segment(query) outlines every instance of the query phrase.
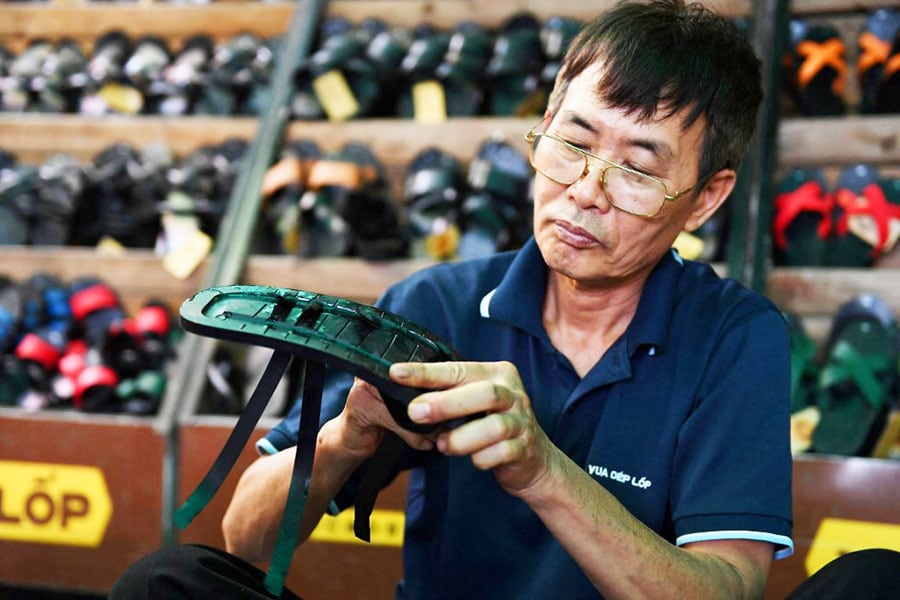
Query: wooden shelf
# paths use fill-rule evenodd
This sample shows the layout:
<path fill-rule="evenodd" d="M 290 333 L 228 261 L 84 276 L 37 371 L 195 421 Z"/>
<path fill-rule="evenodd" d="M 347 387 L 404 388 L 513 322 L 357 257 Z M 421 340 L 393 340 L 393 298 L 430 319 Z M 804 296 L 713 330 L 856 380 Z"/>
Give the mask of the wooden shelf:
<path fill-rule="evenodd" d="M 900 268 L 851 269 L 809 268 L 782 268 L 771 269 L 767 275 L 766 294 L 783 310 L 801 316 L 808 334 L 819 343 L 826 338 L 835 314 L 842 304 L 863 293 L 872 293 L 883 299 L 900 315 L 900 288 L 897 284 L 900 279 Z"/>
<path fill-rule="evenodd" d="M 0 38 L 13 49 L 25 48 L 29 40 L 41 37 L 56 40 L 68 37 L 90 48 L 98 36 L 115 28 L 133 36 L 162 35 L 176 46 L 189 36 L 205 31 L 218 41 L 246 32 L 265 37 L 284 33 L 295 5 L 291 2 L 227 2 L 198 5 L 184 5 L 155 2 L 115 3 L 56 0 L 48 4 L 0 4 Z M 504 2 L 489 0 L 338 0 L 327 3 L 326 14 L 330 16 L 343 16 L 355 22 L 368 18 L 380 18 L 396 26 L 413 27 L 425 22 L 448 30 L 465 18 L 476 14 L 479 23 L 488 27 L 498 27 L 511 15 L 520 11 L 528 11 L 540 18 L 565 15 L 586 20 L 596 15 L 599 6 L 578 0 L 508 0 Z M 708 2 L 718 11 L 728 16 L 749 13 L 750 0 L 720 0 Z"/>
<path fill-rule="evenodd" d="M 53 273 L 65 281 L 87 276 L 100 276 L 120 295 L 130 315 L 151 298 L 160 298 L 175 308 L 203 286 L 204 264 L 186 280 L 177 279 L 164 270 L 159 260 L 151 251 L 129 250 L 120 255 L 108 256 L 89 248 L 63 247 L 4 247 L 0 272 L 18 280 L 23 280 L 37 272 Z M 301 259 L 289 256 L 253 256 L 247 261 L 243 282 L 256 285 L 274 285 L 314 291 L 370 302 L 382 294 L 388 286 L 433 263 L 427 260 L 406 260 L 371 262 L 350 258 Z"/>
<path fill-rule="evenodd" d="M 847 157 L 852 157 L 853 162 L 864 162 L 878 165 L 889 164 L 900 165 L 900 115 L 849 115 L 844 117 L 796 118 L 785 119 L 779 124 L 778 147 L 779 165 L 787 166 L 814 165 L 818 166 L 844 164 L 848 162 Z"/>
<path fill-rule="evenodd" d="M 56 152 L 64 152 L 88 161 L 109 144 L 123 142 L 139 147 L 155 142 L 166 142 L 177 155 L 186 155 L 204 144 L 216 144 L 233 137 L 250 139 L 256 134 L 258 119 L 251 117 L 186 116 L 180 117 L 110 115 L 94 117 L 69 114 L 32 114 L 0 113 L 1 146 L 16 153 L 21 162 L 38 163 Z M 493 136 L 500 136 L 516 146 L 523 153 L 528 149 L 523 135 L 536 123 L 536 119 L 484 117 L 456 118 L 440 124 L 422 124 L 409 119 L 361 119 L 340 123 L 324 121 L 293 121 L 287 128 L 287 139 L 311 138 L 317 141 L 325 152 L 335 150 L 348 141 L 366 142 L 384 164 L 408 163 L 417 152 L 428 146 L 437 146 L 460 158 L 470 159 L 479 142 Z"/>
<path fill-rule="evenodd" d="M 262 2 L 242 1 L 192 5 L 142 0 L 131 3 L 90 2 L 85 0 L 55 0 L 47 3 L 21 5 L 16 3 L 0 4 L 0 38 L 13 49 L 22 49 L 30 40 L 41 37 L 57 40 L 66 37 L 78 40 L 89 47 L 100 34 L 117 28 L 133 36 L 156 34 L 178 43 L 202 30 L 218 41 L 245 32 L 265 37 L 284 33 L 295 3 L 286 1 Z M 368 18 L 381 18 L 397 26 L 412 27 L 425 22 L 443 28 L 452 28 L 466 15 L 476 15 L 480 24 L 496 28 L 513 13 L 527 10 L 541 19 L 560 14 L 586 20 L 597 14 L 598 5 L 576 0 L 508 0 L 502 3 L 488 0 L 336 0 L 329 3 L 326 9 L 328 15 L 346 17 L 355 22 Z M 791 12 L 799 15 L 821 14 L 848 10 L 846 0 L 793 0 Z M 706 5 L 726 16 L 748 15 L 752 9 L 751 0 L 707 0 Z M 855 0 L 852 7 L 857 11 L 868 11 L 885 5 L 883 0 Z"/>

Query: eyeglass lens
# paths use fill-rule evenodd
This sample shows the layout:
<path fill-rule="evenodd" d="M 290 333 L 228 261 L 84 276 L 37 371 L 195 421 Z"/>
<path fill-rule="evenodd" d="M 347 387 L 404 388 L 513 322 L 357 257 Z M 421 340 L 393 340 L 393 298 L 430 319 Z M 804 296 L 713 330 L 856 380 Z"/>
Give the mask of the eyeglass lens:
<path fill-rule="evenodd" d="M 657 212 L 665 201 L 666 192 L 660 183 L 644 175 L 626 170 L 607 163 L 600 163 L 596 166 L 602 169 L 603 175 L 602 185 L 609 201 L 620 210 L 639 215 L 651 215 Z M 531 153 L 532 164 L 536 170 L 552 180 L 563 185 L 569 185 L 575 182 L 584 174 L 589 157 L 562 141 L 544 134 L 537 134 L 532 142 Z"/>

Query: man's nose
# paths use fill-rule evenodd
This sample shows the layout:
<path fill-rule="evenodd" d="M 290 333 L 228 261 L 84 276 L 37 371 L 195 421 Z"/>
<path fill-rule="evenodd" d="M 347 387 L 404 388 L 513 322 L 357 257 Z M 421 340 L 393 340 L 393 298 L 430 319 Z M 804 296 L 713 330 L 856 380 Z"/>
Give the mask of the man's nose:
<path fill-rule="evenodd" d="M 603 179 L 604 169 L 598 166 L 589 163 L 580 177 L 568 187 L 568 196 L 581 210 L 596 209 L 604 213 L 613 208 L 606 194 Z"/>

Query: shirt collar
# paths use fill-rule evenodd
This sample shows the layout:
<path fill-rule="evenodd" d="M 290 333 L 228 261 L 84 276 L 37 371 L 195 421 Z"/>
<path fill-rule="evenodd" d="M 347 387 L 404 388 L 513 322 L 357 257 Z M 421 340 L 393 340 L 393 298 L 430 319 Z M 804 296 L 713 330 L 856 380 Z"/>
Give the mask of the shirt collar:
<path fill-rule="evenodd" d="M 548 340 L 543 324 L 542 312 L 547 280 L 547 267 L 534 239 L 530 238 L 517 254 L 499 285 L 482 298 L 480 306 L 481 317 L 504 321 L 520 328 L 541 339 Z M 634 316 L 624 336 L 630 357 L 642 346 L 650 346 L 652 352 L 664 343 L 667 337 L 671 315 L 674 309 L 676 281 L 684 265 L 682 259 L 673 248 L 664 255 L 649 276 Z"/>
<path fill-rule="evenodd" d="M 516 326 L 541 339 L 547 339 L 542 320 L 542 311 L 547 279 L 547 267 L 534 239 L 530 238 L 517 253 L 498 286 L 483 297 L 480 306 L 481 317 L 497 319 Z"/>

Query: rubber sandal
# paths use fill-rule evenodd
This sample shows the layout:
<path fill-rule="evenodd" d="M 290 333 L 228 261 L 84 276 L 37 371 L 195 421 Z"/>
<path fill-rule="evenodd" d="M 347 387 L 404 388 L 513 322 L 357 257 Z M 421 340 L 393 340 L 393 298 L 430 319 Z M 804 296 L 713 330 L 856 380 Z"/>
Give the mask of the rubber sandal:
<path fill-rule="evenodd" d="M 329 19 L 322 27 L 323 40 L 319 48 L 309 57 L 308 68 L 314 93 L 329 120 L 340 121 L 369 115 L 376 103 L 380 93 L 379 75 L 372 64 L 366 60 L 365 51 L 374 34 L 372 29 L 354 27 L 344 19 Z"/>
<path fill-rule="evenodd" d="M 376 260 L 405 256 L 407 248 L 406 229 L 401 227 L 399 209 L 389 193 L 389 188 L 381 165 L 368 148 L 363 144 L 351 142 L 343 146 L 341 150 L 313 163 L 308 174 L 305 191 L 300 201 L 302 224 L 300 246 L 300 256 L 356 256 Z"/>
<path fill-rule="evenodd" d="M 82 198 L 86 183 L 86 176 L 81 162 L 73 156 L 66 154 L 53 154 L 42 163 L 37 172 L 35 202 L 32 209 L 32 220 L 30 230 L 30 242 L 34 245 L 60 246 L 68 244 L 71 238 L 72 222 Z"/>
<path fill-rule="evenodd" d="M 396 108 L 399 94 L 404 84 L 400 66 L 404 58 L 408 54 L 412 39 L 411 33 L 404 27 L 389 27 L 380 23 L 380 27 L 373 28 L 371 38 L 365 49 L 365 58 L 374 68 L 379 80 L 380 92 L 372 104 L 370 116 L 392 117 L 396 115 Z"/>
<path fill-rule="evenodd" d="M 488 113 L 498 116 L 527 116 L 538 112 L 545 107 L 546 102 L 540 82 L 540 74 L 544 64 L 540 35 L 541 27 L 534 15 L 527 13 L 520 13 L 511 17 L 502 25 L 495 41 L 491 58 L 485 73 L 490 79 L 490 88 L 488 102 Z"/>
<path fill-rule="evenodd" d="M 139 151 L 128 144 L 114 144 L 100 152 L 94 159 L 93 168 L 88 168 L 85 195 L 96 202 L 100 228 L 99 234 L 112 239 L 129 248 L 153 248 L 160 230 L 158 207 L 159 199 L 165 197 L 168 190 L 167 170 L 171 165 L 171 150 L 164 144 L 149 144 Z"/>
<path fill-rule="evenodd" d="M 876 168 L 862 163 L 847 168 L 841 172 L 834 197 L 836 206 L 835 236 L 829 245 L 827 265 L 839 267 L 860 267 L 871 266 L 882 253 L 892 247 L 898 236 L 896 229 L 900 224 L 900 205 L 889 202 L 882 187 L 882 180 Z M 892 221 L 899 221 L 893 226 Z"/>
<path fill-rule="evenodd" d="M 486 256 L 496 252 L 520 247 L 531 233 L 532 208 L 530 203 L 529 187 L 531 180 L 531 171 L 527 159 L 512 146 L 505 141 L 494 139 L 482 143 L 476 156 L 470 163 L 467 180 L 469 191 L 463 201 L 461 209 L 462 234 L 458 252 L 462 258 L 473 258 Z"/>
<path fill-rule="evenodd" d="M 437 260 L 449 260 L 456 257 L 460 235 L 460 207 L 466 184 L 463 164 L 460 160 L 438 148 L 429 148 L 420 152 L 410 163 L 406 172 L 404 190 L 404 205 L 411 235 L 410 256 L 415 257 L 425 257 Z"/>
<path fill-rule="evenodd" d="M 159 114 L 169 116 L 177 116 L 191 114 L 196 100 L 200 95 L 214 50 L 214 43 L 211 37 L 202 34 L 189 37 L 182 45 L 171 61 L 162 71 L 160 79 L 156 84 L 160 91 L 160 97 L 157 108 Z"/>
<path fill-rule="evenodd" d="M 491 55 L 492 40 L 490 34 L 481 26 L 469 20 L 458 24 L 452 33 L 448 43 L 447 50 L 440 65 L 436 69 L 435 76 L 441 86 L 445 100 L 446 116 L 451 117 L 473 116 L 480 113 L 485 95 L 480 83 Z"/>
<path fill-rule="evenodd" d="M 440 120 L 441 115 L 447 113 L 446 100 L 443 106 L 434 107 L 434 94 L 425 96 L 425 102 L 417 97 L 417 92 L 427 88 L 418 87 L 437 80 L 437 70 L 444 61 L 448 52 L 451 35 L 447 32 L 439 30 L 429 25 L 419 25 L 413 32 L 413 40 L 409 47 L 409 51 L 400 64 L 400 70 L 404 81 L 401 92 L 398 96 L 396 112 L 398 116 L 406 118 L 415 118 L 427 120 Z M 429 119 L 421 115 L 436 112 L 437 116 Z"/>
<path fill-rule="evenodd" d="M 890 306 L 875 295 L 864 294 L 846 303 L 838 310 L 824 348 L 824 358 L 819 380 L 817 402 L 821 412 L 821 419 L 813 434 L 813 448 L 816 452 L 841 455 L 865 455 L 869 453 L 881 429 L 891 400 L 896 392 L 898 373 L 898 325 Z"/>
<path fill-rule="evenodd" d="M 29 243 L 28 207 L 33 203 L 33 198 L 36 174 L 34 167 L 16 163 L 0 170 L 0 245 L 24 245 Z"/>
<path fill-rule="evenodd" d="M 166 377 L 161 371 L 143 371 L 134 378 L 122 381 L 116 386 L 115 392 L 116 396 L 121 402 L 121 411 L 125 414 L 140 416 L 150 416 L 157 413 L 166 387 Z"/>
<path fill-rule="evenodd" d="M 162 73 L 172 61 L 172 54 L 167 43 L 163 38 L 156 36 L 144 36 L 136 41 L 132 52 L 123 66 L 123 72 L 129 84 L 141 95 L 143 99 L 141 112 L 145 114 L 158 114 L 160 110 L 160 105 L 165 96 L 166 88 L 160 85 L 163 78 Z"/>
<path fill-rule="evenodd" d="M 77 42 L 71 39 L 64 38 L 57 43 L 50 55 L 46 57 L 41 68 L 41 75 L 32 81 L 32 86 L 37 92 L 37 101 L 38 110 L 53 112 L 73 112 L 77 110 L 84 88 L 87 83 L 87 59 Z"/>
<path fill-rule="evenodd" d="M 264 201 L 262 225 L 264 234 L 255 236 L 256 252 L 263 253 L 298 254 L 300 247 L 301 226 L 300 209 L 300 199 L 305 189 L 306 178 L 315 161 L 321 159 L 322 153 L 315 141 L 308 139 L 301 139 L 289 143 L 283 150 L 280 157 L 264 174 L 261 190 L 261 195 Z"/>
<path fill-rule="evenodd" d="M 791 413 L 797 412 L 814 404 L 815 396 L 815 384 L 818 378 L 817 351 L 816 344 L 808 335 L 799 316 L 788 313 L 785 317 L 788 327 L 790 343 L 792 372 L 791 379 Z"/>
<path fill-rule="evenodd" d="M 116 78 L 120 76 L 126 60 L 131 51 L 133 44 L 131 37 L 122 30 L 112 30 L 100 36 L 94 44 L 88 63 L 88 76 L 96 87 L 110 79 Z"/>
<path fill-rule="evenodd" d="M 350 255 L 369 260 L 384 260 L 408 257 L 408 229 L 403 221 L 400 209 L 397 202 L 392 196 L 382 165 L 366 144 L 350 142 L 342 148 L 341 153 L 360 169 L 361 177 L 359 187 L 344 197 L 339 205 L 340 214 L 350 227 Z"/>
<path fill-rule="evenodd" d="M 548 98 L 553 87 L 565 53 L 574 38 L 584 25 L 581 21 L 570 17 L 552 16 L 542 25 L 540 32 L 541 45 L 546 62 L 540 73 L 540 84 L 544 98 Z"/>
<path fill-rule="evenodd" d="M 414 431 L 431 430 L 409 420 L 405 409 L 410 400 L 423 391 L 400 386 L 391 381 L 388 372 L 391 363 L 402 361 L 435 361 L 456 360 L 456 353 L 428 331 L 394 314 L 344 299 L 302 291 L 254 286 L 229 286 L 203 290 L 183 303 L 180 310 L 182 325 L 186 331 L 234 342 L 272 347 L 275 351 L 235 428 L 205 477 L 175 514 L 175 525 L 183 529 L 199 514 L 215 494 L 241 453 L 279 380 L 294 358 L 302 360 L 305 373 L 295 463 L 276 545 L 264 583 L 267 590 L 276 595 L 280 594 L 294 550 L 309 488 L 316 445 L 325 364 L 351 373 L 370 382 L 379 389 L 392 416 L 400 425 Z M 404 445 L 396 435 L 388 434 L 377 454 L 364 465 L 353 530 L 360 539 L 369 540 L 368 518 L 378 490 Z"/>
<path fill-rule="evenodd" d="M 888 239 L 887 243 L 879 255 L 875 260 L 875 267 L 893 267 L 900 266 L 900 244 L 897 243 L 900 238 L 900 221 L 894 215 L 889 222 Z M 900 206 L 900 177 L 885 177 L 880 181 L 880 186 L 888 203 L 893 206 Z"/>
<path fill-rule="evenodd" d="M 876 112 L 883 113 L 896 113 L 900 112 L 900 31 L 898 31 L 894 38 L 890 53 L 883 70 L 881 85 L 879 86 L 876 103 Z"/>
<path fill-rule="evenodd" d="M 15 406 L 19 404 L 21 399 L 29 389 L 29 384 L 28 375 L 24 366 L 21 361 L 11 354 L 0 354 L 0 405 L 5 406 Z"/>
<path fill-rule="evenodd" d="M 881 8 L 870 14 L 866 20 L 864 27 L 858 38 L 858 56 L 856 64 L 856 69 L 861 91 L 860 112 L 865 113 L 872 113 L 879 112 L 878 99 L 884 75 L 884 69 L 891 55 L 891 48 L 900 26 L 900 15 L 895 10 L 887 8 Z"/>
<path fill-rule="evenodd" d="M 773 237 L 776 262 L 792 266 L 821 266 L 825 264 L 827 245 L 832 229 L 833 199 L 825 191 L 825 178 L 820 169 L 795 169 L 786 175 L 780 182 L 774 204 L 773 225 Z"/>
<path fill-rule="evenodd" d="M 793 68 L 790 76 L 791 86 L 797 106 L 804 114 L 814 116 L 839 115 L 846 113 L 846 107 L 843 97 L 847 74 L 847 69 L 844 44 L 836 30 L 828 24 L 810 25 L 796 18 L 790 25 L 792 49 L 791 57 Z"/>
<path fill-rule="evenodd" d="M 349 202 L 349 197 L 359 191 L 363 186 L 365 181 L 377 177 L 376 173 L 370 170 L 365 170 L 344 152 L 338 151 L 327 155 L 323 158 L 312 163 L 306 181 L 306 188 L 300 200 L 301 218 L 301 228 L 299 254 L 304 257 L 345 256 L 350 253 L 350 227 L 344 218 L 342 212 L 344 205 Z"/>

